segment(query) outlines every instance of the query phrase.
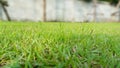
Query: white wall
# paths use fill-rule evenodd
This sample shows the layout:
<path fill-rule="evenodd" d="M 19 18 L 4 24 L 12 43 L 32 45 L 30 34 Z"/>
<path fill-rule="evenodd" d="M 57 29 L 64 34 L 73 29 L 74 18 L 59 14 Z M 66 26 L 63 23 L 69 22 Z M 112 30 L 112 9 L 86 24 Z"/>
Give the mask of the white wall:
<path fill-rule="evenodd" d="M 93 4 L 91 3 L 86 3 L 81 1 L 73 0 L 47 0 L 47 12 L 46 10 L 47 16 L 47 20 L 50 21 L 57 21 L 55 20 L 62 21 L 74 21 L 79 22 L 89 20 L 89 21 L 93 21 L 93 15 L 86 15 L 89 13 L 93 14 Z M 7 8 L 12 19 L 15 20 L 27 20 L 38 21 L 42 21 L 43 19 L 43 0 L 8 0 L 9 2 L 9 7 Z M 111 18 L 111 13 L 118 10 L 116 8 L 112 6 L 107 3 L 99 3 L 98 6 L 97 11 L 98 13 L 102 13 L 105 15 L 99 15 L 97 16 L 98 20 L 98 21 L 111 19 L 117 20 L 118 17 Z M 2 17 L 3 19 L 7 19 L 6 18 L 3 12 L 0 9 L 0 17 Z"/>
<path fill-rule="evenodd" d="M 8 10 L 10 15 L 12 19 L 21 20 L 32 20 L 37 21 L 38 20 L 42 20 L 42 14 L 41 16 L 42 13 L 41 8 L 42 10 L 42 5 L 41 7 L 42 3 L 41 0 L 7 0 L 9 1 L 9 5 Z"/>

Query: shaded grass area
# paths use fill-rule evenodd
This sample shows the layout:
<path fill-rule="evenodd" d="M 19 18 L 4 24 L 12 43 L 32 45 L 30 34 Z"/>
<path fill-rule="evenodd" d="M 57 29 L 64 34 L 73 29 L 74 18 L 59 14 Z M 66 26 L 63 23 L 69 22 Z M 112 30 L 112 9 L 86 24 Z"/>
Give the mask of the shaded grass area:
<path fill-rule="evenodd" d="M 120 24 L 118 23 L 24 23 L 16 22 L 18 23 L 13 22 L 9 22 L 5 23 L 6 22 L 1 22 L 0 25 L 0 67 L 6 68 L 10 67 L 11 68 L 47 68 L 45 67 L 51 68 L 55 67 L 56 68 L 102 68 L 115 68 L 120 67 Z"/>

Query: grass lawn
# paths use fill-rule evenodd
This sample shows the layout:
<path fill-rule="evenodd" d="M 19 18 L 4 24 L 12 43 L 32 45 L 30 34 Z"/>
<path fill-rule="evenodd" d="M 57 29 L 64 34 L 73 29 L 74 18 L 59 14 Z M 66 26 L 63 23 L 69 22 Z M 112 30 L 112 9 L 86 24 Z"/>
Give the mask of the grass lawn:
<path fill-rule="evenodd" d="M 0 22 L 0 67 L 5 68 L 55 68 L 53 67 L 58 68 L 120 68 L 120 23 L 29 23 L 31 22 L 27 23 L 23 22 L 24 23 L 16 22 Z"/>

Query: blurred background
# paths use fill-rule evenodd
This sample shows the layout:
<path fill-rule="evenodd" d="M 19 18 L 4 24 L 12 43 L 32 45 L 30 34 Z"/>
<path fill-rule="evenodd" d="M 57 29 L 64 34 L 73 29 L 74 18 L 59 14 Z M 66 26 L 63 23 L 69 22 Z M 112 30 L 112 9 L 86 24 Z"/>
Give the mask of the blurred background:
<path fill-rule="evenodd" d="M 90 22 L 94 21 L 101 22 L 116 22 L 120 21 L 120 1 L 118 0 L 0 0 L 1 5 L 0 6 L 0 19 L 3 20 L 7 20 L 12 21 L 10 20 L 23 21 L 56 21 L 73 22 Z"/>

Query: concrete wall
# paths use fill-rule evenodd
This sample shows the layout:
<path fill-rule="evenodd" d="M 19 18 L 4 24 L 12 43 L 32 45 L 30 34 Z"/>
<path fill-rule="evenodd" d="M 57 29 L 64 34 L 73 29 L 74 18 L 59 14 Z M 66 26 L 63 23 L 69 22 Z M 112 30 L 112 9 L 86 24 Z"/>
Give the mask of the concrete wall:
<path fill-rule="evenodd" d="M 47 0 L 47 12 L 46 10 L 47 16 L 47 21 L 69 21 L 73 22 L 74 21 L 79 22 L 88 20 L 89 21 L 93 21 L 93 15 L 88 15 L 88 13 L 94 14 L 93 13 L 93 4 L 91 3 L 86 3 L 81 1 L 73 0 Z M 7 8 L 9 12 L 10 16 L 13 20 L 26 20 L 39 21 L 43 21 L 43 0 L 8 0 L 9 3 L 9 7 Z M 99 3 L 98 6 L 97 10 L 98 14 L 97 19 L 99 21 L 104 20 L 106 21 L 110 19 L 110 20 L 114 19 L 113 20 L 117 21 L 118 16 L 111 17 L 111 13 L 112 13 L 118 10 L 116 8 L 112 6 L 107 3 Z M 2 19 L 6 19 L 6 18 L 1 8 L 0 9 L 0 16 Z M 99 13 L 103 13 L 105 15 L 99 15 Z"/>

